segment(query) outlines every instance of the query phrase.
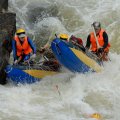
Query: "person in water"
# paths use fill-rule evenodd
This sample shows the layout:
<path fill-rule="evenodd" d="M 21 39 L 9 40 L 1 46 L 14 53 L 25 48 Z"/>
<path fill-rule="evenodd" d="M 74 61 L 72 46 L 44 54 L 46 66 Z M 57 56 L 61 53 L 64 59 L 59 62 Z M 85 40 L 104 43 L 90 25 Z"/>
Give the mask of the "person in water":
<path fill-rule="evenodd" d="M 110 44 L 108 40 L 108 36 L 105 30 L 101 28 L 101 23 L 99 22 L 93 22 L 92 26 L 93 28 L 93 32 L 92 32 L 88 35 L 86 44 L 85 48 L 88 50 L 90 50 L 100 58 L 102 59 L 100 60 L 107 61 L 109 60 L 108 56 L 110 45 Z"/>
<path fill-rule="evenodd" d="M 26 34 L 25 30 L 21 28 L 16 31 L 16 35 L 15 35 L 13 40 L 12 41 L 13 56 L 14 58 L 14 65 L 18 64 L 22 62 L 27 62 L 31 59 L 34 59 L 36 56 L 36 48 L 32 41 Z"/>

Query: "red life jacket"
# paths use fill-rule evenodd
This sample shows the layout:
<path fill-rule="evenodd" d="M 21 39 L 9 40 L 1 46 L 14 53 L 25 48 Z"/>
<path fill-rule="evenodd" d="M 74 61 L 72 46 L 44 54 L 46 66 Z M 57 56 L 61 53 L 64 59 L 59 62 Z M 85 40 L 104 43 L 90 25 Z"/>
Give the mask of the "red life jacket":
<path fill-rule="evenodd" d="M 83 45 L 83 42 L 81 38 L 76 38 L 79 45 Z"/>
<path fill-rule="evenodd" d="M 90 38 L 91 46 L 91 50 L 95 52 L 98 50 L 96 40 L 93 32 L 91 33 L 90 34 Z M 103 47 L 104 43 L 103 32 L 106 30 L 101 29 L 99 33 L 100 34 L 96 36 L 98 41 L 99 46 L 102 47 Z M 109 52 L 110 44 L 110 43 L 108 43 L 107 47 L 103 50 L 107 52 L 108 50 Z"/>
<path fill-rule="evenodd" d="M 28 42 L 28 38 L 27 35 L 24 39 L 23 43 L 21 45 L 21 43 L 18 36 L 15 36 L 14 39 L 16 42 L 17 56 L 20 56 L 24 54 L 27 55 L 32 52 L 32 50 Z"/>
<path fill-rule="evenodd" d="M 78 38 L 72 35 L 70 39 L 71 39 L 80 45 L 83 45 L 83 42 L 81 38 Z"/>

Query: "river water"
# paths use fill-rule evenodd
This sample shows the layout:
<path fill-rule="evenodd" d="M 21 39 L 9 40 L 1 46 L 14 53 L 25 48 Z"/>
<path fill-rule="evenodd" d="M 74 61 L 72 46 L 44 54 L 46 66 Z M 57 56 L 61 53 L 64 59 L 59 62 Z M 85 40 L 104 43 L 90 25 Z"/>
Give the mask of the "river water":
<path fill-rule="evenodd" d="M 17 27 L 24 27 L 28 33 L 37 44 L 37 47 L 40 47 L 48 41 L 50 42 L 54 36 L 54 34 L 65 33 L 71 35 L 73 34 L 77 36 L 82 38 L 84 43 L 86 42 L 87 36 L 92 29 L 91 24 L 95 21 L 100 21 L 103 27 L 107 32 L 109 36 L 109 40 L 111 44 L 110 57 L 111 61 L 104 64 L 104 70 L 100 73 L 75 74 L 68 72 L 54 76 L 50 76 L 43 79 L 41 82 L 30 85 L 21 85 L 15 86 L 12 84 L 8 84 L 5 86 L 0 86 L 0 120 L 96 120 L 89 116 L 94 113 L 99 113 L 102 117 L 103 120 L 119 120 L 120 116 L 120 103 L 119 105 L 120 97 L 120 54 L 119 56 L 120 50 L 120 36 L 120 1 L 118 0 L 68 0 L 31 0 L 9 0 L 9 10 L 17 13 Z"/>

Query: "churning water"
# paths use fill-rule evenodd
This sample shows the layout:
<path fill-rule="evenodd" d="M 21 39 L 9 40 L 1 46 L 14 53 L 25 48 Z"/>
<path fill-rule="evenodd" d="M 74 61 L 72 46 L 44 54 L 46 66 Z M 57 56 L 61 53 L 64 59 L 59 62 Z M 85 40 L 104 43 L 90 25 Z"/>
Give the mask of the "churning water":
<path fill-rule="evenodd" d="M 101 114 L 103 120 L 119 120 L 120 116 L 120 103 L 119 105 L 120 97 L 120 54 L 120 36 L 120 0 L 70 0 L 9 0 L 9 10 L 17 13 L 17 27 L 24 27 L 29 35 L 36 41 L 38 47 L 53 39 L 56 32 L 58 34 L 62 32 L 75 35 L 82 38 L 85 44 L 87 36 L 91 30 L 91 23 L 94 21 L 100 21 L 103 27 L 107 32 L 109 36 L 109 40 L 111 44 L 111 50 L 110 55 L 111 61 L 104 64 L 104 70 L 100 73 L 74 74 L 66 72 L 66 73 L 44 78 L 41 82 L 35 84 L 29 85 L 23 85 L 15 86 L 10 84 L 5 86 L 0 86 L 0 119 L 3 120 L 95 120 L 89 116 L 94 113 L 98 113 Z"/>

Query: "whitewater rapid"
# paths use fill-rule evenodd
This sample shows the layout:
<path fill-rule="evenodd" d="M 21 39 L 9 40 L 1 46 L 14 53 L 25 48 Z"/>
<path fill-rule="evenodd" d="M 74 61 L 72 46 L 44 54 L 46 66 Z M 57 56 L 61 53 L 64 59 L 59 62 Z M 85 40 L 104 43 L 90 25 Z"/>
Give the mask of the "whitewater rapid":
<path fill-rule="evenodd" d="M 26 30 L 28 35 L 36 41 L 38 47 L 53 39 L 56 32 L 58 34 L 62 32 L 69 34 L 69 35 L 73 34 L 77 36 L 82 38 L 85 45 L 85 43 L 88 35 L 91 30 L 91 23 L 94 21 L 100 21 L 103 28 L 107 31 L 111 45 L 110 56 L 111 61 L 104 64 L 104 70 L 100 73 L 75 74 L 68 72 L 54 76 L 50 76 L 45 78 L 40 82 L 30 85 L 21 85 L 15 86 L 9 83 L 5 86 L 0 86 L 0 119 L 3 120 L 67 120 L 95 120 L 89 116 L 94 113 L 99 113 L 102 117 L 103 120 L 119 120 L 120 116 L 119 112 L 120 110 L 120 103 L 119 105 L 120 97 L 120 54 L 119 56 L 120 50 L 120 36 L 119 38 L 120 32 L 120 15 L 119 17 L 120 9 L 120 0 L 83 0 L 60 0 L 33 0 L 9 0 L 9 11 L 16 12 L 17 20 L 17 27 L 24 27 Z"/>

